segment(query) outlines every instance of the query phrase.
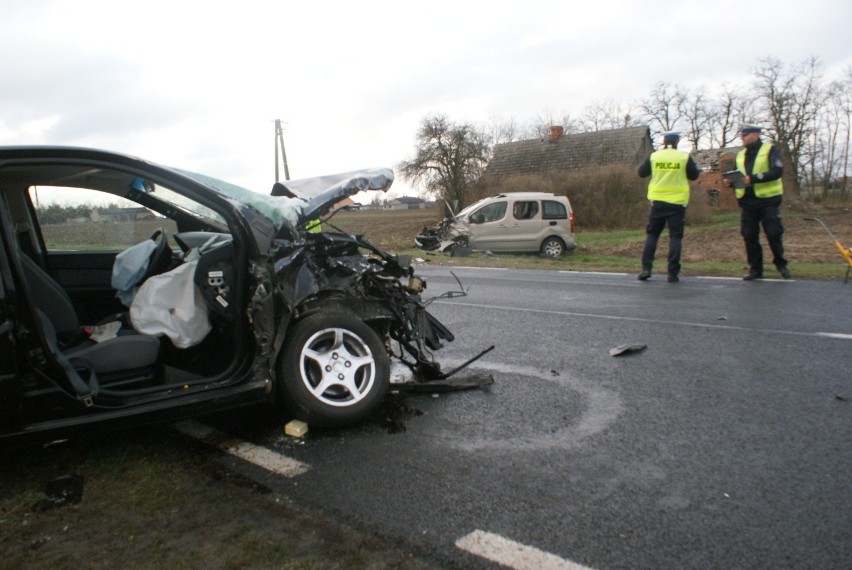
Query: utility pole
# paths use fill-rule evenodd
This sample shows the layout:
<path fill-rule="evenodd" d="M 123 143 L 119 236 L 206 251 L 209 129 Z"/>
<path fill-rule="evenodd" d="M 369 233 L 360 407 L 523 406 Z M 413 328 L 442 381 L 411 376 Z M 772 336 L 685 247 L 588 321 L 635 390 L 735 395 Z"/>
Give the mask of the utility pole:
<path fill-rule="evenodd" d="M 283 163 L 285 180 L 289 180 L 290 178 L 283 138 L 283 130 L 280 119 L 275 119 L 275 180 L 277 183 L 280 179 L 279 172 L 279 145 Z"/>

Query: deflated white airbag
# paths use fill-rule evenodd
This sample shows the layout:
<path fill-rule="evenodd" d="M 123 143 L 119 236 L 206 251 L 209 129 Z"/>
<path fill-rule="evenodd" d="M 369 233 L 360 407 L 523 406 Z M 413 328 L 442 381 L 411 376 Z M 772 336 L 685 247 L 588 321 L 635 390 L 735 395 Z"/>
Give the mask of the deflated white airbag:
<path fill-rule="evenodd" d="M 211 330 L 207 310 L 201 292 L 192 280 L 199 261 L 195 260 L 184 263 L 169 272 L 149 278 L 139 289 L 130 307 L 130 317 L 134 329 L 143 334 L 168 336 L 177 348 L 188 348 L 201 342 Z"/>

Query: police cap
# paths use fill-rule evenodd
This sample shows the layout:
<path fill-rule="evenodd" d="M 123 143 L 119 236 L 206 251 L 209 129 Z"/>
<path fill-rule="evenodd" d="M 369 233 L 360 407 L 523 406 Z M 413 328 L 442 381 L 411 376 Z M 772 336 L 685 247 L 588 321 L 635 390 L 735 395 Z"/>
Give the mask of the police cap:
<path fill-rule="evenodd" d="M 751 133 L 761 133 L 762 129 L 760 126 L 749 124 L 743 124 L 740 130 L 740 134 L 743 135 Z"/>

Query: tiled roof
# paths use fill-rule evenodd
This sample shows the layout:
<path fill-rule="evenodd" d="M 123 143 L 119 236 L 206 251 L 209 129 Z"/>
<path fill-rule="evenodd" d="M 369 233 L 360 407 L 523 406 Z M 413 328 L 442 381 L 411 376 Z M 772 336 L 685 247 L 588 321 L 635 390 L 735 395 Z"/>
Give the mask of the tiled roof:
<path fill-rule="evenodd" d="M 636 166 L 654 150 L 648 127 L 631 127 L 626 128 L 565 135 L 554 141 L 549 138 L 535 139 L 499 144 L 494 147 L 493 156 L 486 169 L 486 176 L 498 176 L 512 174 L 524 174 L 574 170 L 593 165 L 626 164 L 630 166 Z"/>
<path fill-rule="evenodd" d="M 719 161 L 720 157 L 726 154 L 735 156 L 743 147 L 725 147 L 727 148 L 698 150 L 691 152 L 693 159 L 700 170 L 705 171 L 715 171 L 719 169 Z"/>

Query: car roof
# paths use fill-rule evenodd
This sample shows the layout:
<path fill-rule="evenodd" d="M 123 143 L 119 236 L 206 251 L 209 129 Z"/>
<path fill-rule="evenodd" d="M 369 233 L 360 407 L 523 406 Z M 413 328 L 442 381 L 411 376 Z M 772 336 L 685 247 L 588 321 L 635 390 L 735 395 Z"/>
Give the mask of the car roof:
<path fill-rule="evenodd" d="M 50 145 L 33 145 L 29 146 L 0 146 L 0 166 L 6 166 L 19 161 L 15 166 L 26 183 L 50 186 L 73 186 L 75 179 L 85 180 L 86 186 L 121 196 L 119 189 L 126 190 L 142 172 L 146 178 L 158 176 L 173 183 L 178 182 L 185 187 L 191 187 L 194 192 L 211 196 L 211 193 L 231 203 L 233 210 L 244 210 L 243 205 L 249 205 L 271 223 L 277 231 L 286 225 L 297 224 L 300 212 L 306 208 L 307 201 L 297 199 L 297 204 L 286 198 L 275 198 L 205 175 L 156 163 L 121 153 L 93 148 Z M 116 167 L 127 170 L 119 176 L 112 170 Z M 5 171 L 4 177 L 14 176 Z"/>
<path fill-rule="evenodd" d="M 529 199 L 558 199 L 565 198 L 565 196 L 557 195 L 552 193 L 538 192 L 507 192 L 490 196 L 484 199 L 512 198 L 516 199 L 520 198 Z"/>

